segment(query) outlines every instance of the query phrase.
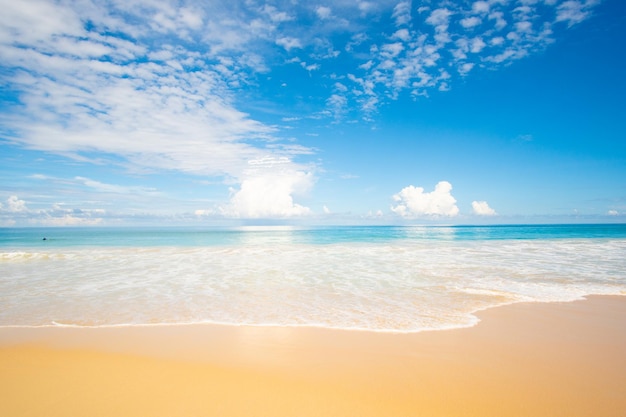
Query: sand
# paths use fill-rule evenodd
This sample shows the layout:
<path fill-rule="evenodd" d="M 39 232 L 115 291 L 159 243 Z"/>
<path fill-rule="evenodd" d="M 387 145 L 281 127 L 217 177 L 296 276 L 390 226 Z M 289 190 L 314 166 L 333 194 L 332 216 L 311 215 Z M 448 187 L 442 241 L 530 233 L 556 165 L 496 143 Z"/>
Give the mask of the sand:
<path fill-rule="evenodd" d="M 89 329 L 69 328 L 0 328 L 0 416 L 275 416 L 457 416 L 568 416 L 626 416 L 626 297 L 592 297 L 572 303 L 519 304 L 487 310 L 479 314 L 481 322 L 473 328 L 409 334 L 392 334 L 307 328 L 273 328 L 203 325 Z"/>

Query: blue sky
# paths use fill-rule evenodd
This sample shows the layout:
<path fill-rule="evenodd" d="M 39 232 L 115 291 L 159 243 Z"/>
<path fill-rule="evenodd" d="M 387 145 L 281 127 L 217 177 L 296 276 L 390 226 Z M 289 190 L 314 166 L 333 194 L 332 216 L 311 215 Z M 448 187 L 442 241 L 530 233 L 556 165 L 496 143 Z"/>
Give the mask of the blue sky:
<path fill-rule="evenodd" d="M 620 0 L 352 1 L 126 1 L 0 0 L 0 225 L 236 224 L 269 222 L 323 224 L 626 222 L 626 87 L 624 76 L 626 41 L 626 4 Z"/>

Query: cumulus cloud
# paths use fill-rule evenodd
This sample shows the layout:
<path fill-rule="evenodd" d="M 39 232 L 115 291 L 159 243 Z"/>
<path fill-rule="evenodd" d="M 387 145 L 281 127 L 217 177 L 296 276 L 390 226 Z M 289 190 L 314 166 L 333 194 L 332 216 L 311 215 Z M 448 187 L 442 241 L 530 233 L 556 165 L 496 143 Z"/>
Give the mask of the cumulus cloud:
<path fill-rule="evenodd" d="M 453 217 L 459 214 L 459 210 L 456 204 L 456 199 L 451 195 L 452 185 L 446 181 L 440 181 L 435 187 L 434 191 L 428 192 L 424 192 L 424 188 L 411 185 L 402 189 L 399 193 L 395 194 L 392 199 L 398 204 L 390 208 L 393 212 L 405 218 L 411 218 L 423 216 L 442 216 Z"/>
<path fill-rule="evenodd" d="M 8 198 L 6 202 L 7 206 L 6 210 L 9 212 L 14 213 L 25 212 L 29 210 L 26 206 L 26 202 L 25 201 L 18 198 L 17 196 L 13 195 Z M 0 206 L 0 209 L 4 207 Z"/>
<path fill-rule="evenodd" d="M 475 215 L 484 216 L 493 216 L 497 214 L 495 210 L 490 207 L 486 201 L 473 201 L 472 204 L 472 208 L 473 212 Z"/>
<path fill-rule="evenodd" d="M 229 204 L 221 208 L 221 213 L 227 217 L 256 219 L 261 218 L 279 218 L 300 217 L 312 214 L 310 209 L 295 202 L 293 196 L 305 194 L 313 185 L 313 173 L 295 168 L 288 159 L 277 159 L 269 157 L 258 160 L 249 161 L 251 166 L 238 189 L 231 189 L 231 195 Z"/>
<path fill-rule="evenodd" d="M 618 216 L 619 214 L 620 213 L 616 210 L 612 209 L 607 212 L 607 214 L 610 216 Z"/>

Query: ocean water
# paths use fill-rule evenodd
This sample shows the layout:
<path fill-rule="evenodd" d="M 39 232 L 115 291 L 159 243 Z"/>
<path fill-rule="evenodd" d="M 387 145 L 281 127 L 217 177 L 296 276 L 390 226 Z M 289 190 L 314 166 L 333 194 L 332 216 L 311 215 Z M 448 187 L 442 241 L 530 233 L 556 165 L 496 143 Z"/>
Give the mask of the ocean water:
<path fill-rule="evenodd" d="M 313 228 L 267 227 L 187 229 L 37 228 L 0 228 L 0 326 L 92 326 L 203 323 L 217 323 L 237 325 L 308 326 L 379 331 L 410 332 L 471 326 L 477 322 L 475 312 L 495 306 L 524 301 L 550 302 L 575 300 L 591 294 L 626 295 L 626 224 L 624 225 L 397 227 L 335 227 Z"/>

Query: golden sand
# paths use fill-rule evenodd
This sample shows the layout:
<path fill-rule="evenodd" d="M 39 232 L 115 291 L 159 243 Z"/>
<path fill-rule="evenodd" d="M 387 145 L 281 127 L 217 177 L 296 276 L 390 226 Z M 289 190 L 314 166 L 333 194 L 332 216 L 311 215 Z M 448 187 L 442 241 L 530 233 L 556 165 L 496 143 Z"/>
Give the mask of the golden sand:
<path fill-rule="evenodd" d="M 568 416 L 626 416 L 626 297 L 593 297 L 586 301 L 558 304 L 518 304 L 481 312 L 481 323 L 473 328 L 411 334 L 391 334 L 304 328 L 273 328 L 200 325 L 86 329 L 70 328 L 0 328 L 0 416 L 22 416 L 273 416 L 455 416 Z"/>

